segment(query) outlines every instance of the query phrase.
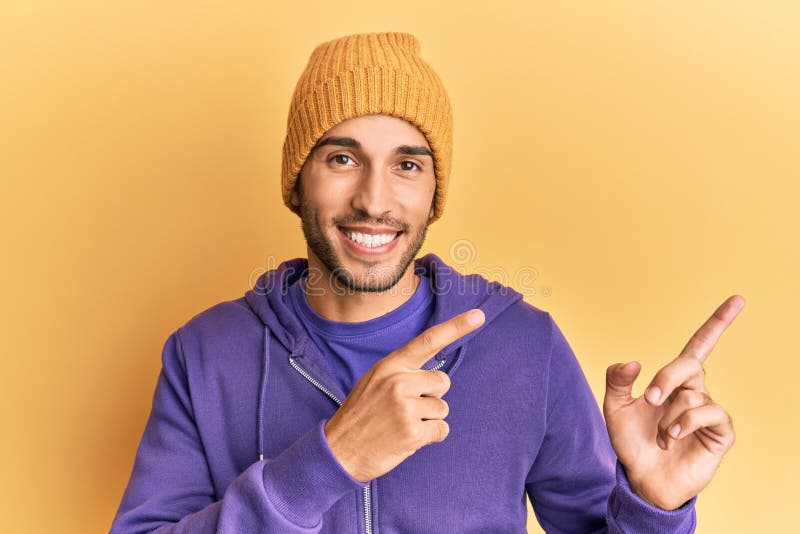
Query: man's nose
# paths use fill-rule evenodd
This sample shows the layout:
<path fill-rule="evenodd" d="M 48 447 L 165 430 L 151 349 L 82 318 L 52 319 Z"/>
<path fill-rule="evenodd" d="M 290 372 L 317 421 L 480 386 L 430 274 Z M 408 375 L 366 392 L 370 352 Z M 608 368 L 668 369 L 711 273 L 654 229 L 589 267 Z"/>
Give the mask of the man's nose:
<path fill-rule="evenodd" d="M 376 219 L 382 216 L 392 209 L 394 198 L 394 194 L 389 171 L 376 166 L 371 166 L 364 170 L 355 186 L 351 203 L 352 208 L 365 213 L 372 218 Z"/>

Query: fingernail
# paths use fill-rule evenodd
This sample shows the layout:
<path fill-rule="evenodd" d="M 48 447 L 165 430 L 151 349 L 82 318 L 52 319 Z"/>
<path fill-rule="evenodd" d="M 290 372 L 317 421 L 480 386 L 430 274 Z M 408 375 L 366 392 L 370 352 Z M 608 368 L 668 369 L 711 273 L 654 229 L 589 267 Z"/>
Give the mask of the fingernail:
<path fill-rule="evenodd" d="M 657 438 L 657 442 L 660 448 L 665 449 L 666 449 L 666 445 L 663 439 L 659 436 Z"/>
<path fill-rule="evenodd" d="M 652 404 L 657 404 L 659 400 L 661 395 L 661 391 L 659 387 L 655 386 L 648 388 L 645 392 L 645 396 L 648 401 Z"/>
<path fill-rule="evenodd" d="M 669 429 L 669 433 L 673 438 L 677 438 L 680 433 L 681 429 L 681 425 L 676 423 Z"/>
<path fill-rule="evenodd" d="M 476 325 L 480 324 L 483 320 L 484 315 L 481 310 L 473 310 L 468 316 L 467 318 L 470 325 Z"/>

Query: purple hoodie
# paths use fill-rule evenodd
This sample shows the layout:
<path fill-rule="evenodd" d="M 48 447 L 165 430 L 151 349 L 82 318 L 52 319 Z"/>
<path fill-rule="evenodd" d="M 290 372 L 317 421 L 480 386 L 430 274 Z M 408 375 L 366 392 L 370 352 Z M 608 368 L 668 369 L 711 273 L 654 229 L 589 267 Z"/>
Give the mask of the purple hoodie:
<path fill-rule="evenodd" d="M 155 533 L 401 533 L 526 532 L 526 495 L 530 497 L 537 519 L 547 532 L 694 533 L 696 496 L 674 512 L 653 507 L 632 493 L 621 464 L 616 461 L 599 408 L 574 353 L 549 314 L 525 302 L 517 291 L 477 275 L 461 275 L 432 253 L 414 261 L 416 271 L 429 277 L 437 300 L 429 327 L 476 306 L 487 316 L 483 326 L 450 344 L 422 366 L 439 369 L 451 376 L 451 388 L 443 397 L 448 403 L 450 433 L 444 441 L 421 448 L 389 472 L 365 484 L 355 480 L 338 462 L 326 442 L 323 427 L 344 399 L 344 393 L 288 303 L 287 289 L 307 268 L 306 258 L 291 259 L 264 274 L 243 297 L 215 305 L 192 318 L 166 340 L 152 408 L 121 503 L 111 528 L 112 534 Z"/>

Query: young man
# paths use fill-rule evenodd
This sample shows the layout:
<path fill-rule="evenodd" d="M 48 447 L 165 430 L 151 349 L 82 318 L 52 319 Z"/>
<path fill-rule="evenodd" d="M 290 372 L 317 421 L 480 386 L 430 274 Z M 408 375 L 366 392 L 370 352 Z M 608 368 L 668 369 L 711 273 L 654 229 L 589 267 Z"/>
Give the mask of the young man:
<path fill-rule="evenodd" d="M 708 397 L 701 363 L 745 302 L 738 296 L 730 297 L 696 333 L 679 356 L 655 375 L 645 396 L 633 399 L 630 387 L 641 369 L 637 362 L 609 366 L 604 421 L 573 352 L 550 314 L 524 302 L 517 291 L 477 275 L 460 275 L 433 253 L 415 260 L 430 223 L 442 216 L 449 174 L 452 138 L 452 110 L 439 78 L 420 57 L 418 40 L 406 33 L 348 35 L 316 47 L 294 93 L 283 156 L 282 189 L 285 204 L 301 217 L 309 257 L 290 260 L 265 273 L 243 297 L 216 305 L 191 319 L 168 338 L 150 415 L 127 488 L 111 529 L 113 533 L 169 533 L 344 532 L 348 533 L 525 532 L 527 495 L 547 532 L 692 532 L 695 527 L 694 501 L 735 439 L 728 414 Z"/>

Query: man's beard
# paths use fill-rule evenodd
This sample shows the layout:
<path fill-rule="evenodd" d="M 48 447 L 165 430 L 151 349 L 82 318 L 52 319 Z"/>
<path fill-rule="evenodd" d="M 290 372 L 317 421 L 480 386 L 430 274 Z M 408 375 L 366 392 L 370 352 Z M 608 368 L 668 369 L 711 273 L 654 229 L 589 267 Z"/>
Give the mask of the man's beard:
<path fill-rule="evenodd" d="M 410 244 L 396 265 L 386 267 L 380 266 L 380 262 L 361 261 L 367 268 L 362 277 L 358 281 L 352 272 L 343 265 L 327 235 L 323 232 L 316 212 L 309 208 L 304 198 L 301 194 L 300 206 L 302 230 L 308 245 L 311 250 L 327 268 L 338 283 L 349 292 L 382 292 L 390 290 L 398 283 L 421 248 L 425 240 L 428 224 L 423 224 L 413 236 Z M 366 220 L 347 220 L 343 225 L 368 224 L 372 221 Z M 375 223 L 397 227 L 395 220 L 379 219 Z M 409 234 L 405 225 L 400 227 L 404 234 Z M 341 233 L 338 227 L 334 225 L 335 231 Z"/>

